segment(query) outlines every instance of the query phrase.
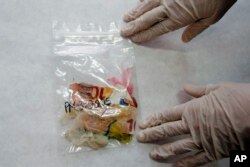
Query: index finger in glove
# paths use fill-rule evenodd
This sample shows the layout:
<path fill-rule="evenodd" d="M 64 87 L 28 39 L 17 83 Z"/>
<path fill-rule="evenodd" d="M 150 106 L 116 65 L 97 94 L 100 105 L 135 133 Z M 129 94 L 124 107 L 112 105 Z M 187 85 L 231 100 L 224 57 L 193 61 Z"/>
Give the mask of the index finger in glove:
<path fill-rule="evenodd" d="M 213 91 L 219 88 L 220 85 L 209 84 L 205 86 L 198 86 L 189 84 L 185 84 L 184 87 L 185 92 L 186 92 L 190 95 L 197 98 L 208 94 Z"/>
<path fill-rule="evenodd" d="M 132 9 L 125 14 L 123 18 L 123 19 L 125 22 L 129 22 L 136 19 L 137 18 L 146 12 L 147 12 L 160 5 L 160 0 L 149 0 L 147 1 L 141 1 L 141 2 L 138 6 L 133 9 Z"/>
<path fill-rule="evenodd" d="M 159 113 L 155 113 L 151 116 L 149 116 L 146 120 L 142 121 L 139 125 L 140 128 L 143 129 L 155 126 L 160 125 L 164 123 L 169 122 L 180 120 L 184 111 L 186 104 L 187 103 L 185 103 L 166 110 L 166 111 Z"/>
<path fill-rule="evenodd" d="M 185 24 L 179 23 L 170 19 L 166 19 L 154 25 L 148 29 L 144 30 L 134 34 L 133 35 L 129 37 L 133 42 L 139 43 L 143 42 L 148 41 L 156 37 L 172 31 L 174 31 L 185 26 Z"/>
<path fill-rule="evenodd" d="M 163 139 L 167 137 L 171 137 L 184 134 L 188 134 L 189 132 L 188 126 L 182 121 L 174 121 L 176 122 L 171 122 L 163 124 L 159 126 L 154 127 L 145 129 L 145 130 L 140 131 L 138 135 L 137 136 L 137 140 L 140 142 L 147 142 L 159 140 Z"/>
<path fill-rule="evenodd" d="M 121 35 L 127 37 L 149 28 L 155 24 L 159 22 L 160 22 L 166 18 L 166 13 L 164 12 L 164 8 L 163 6 L 159 6 L 145 13 L 141 16 L 134 20 L 124 25 L 121 30 Z"/>

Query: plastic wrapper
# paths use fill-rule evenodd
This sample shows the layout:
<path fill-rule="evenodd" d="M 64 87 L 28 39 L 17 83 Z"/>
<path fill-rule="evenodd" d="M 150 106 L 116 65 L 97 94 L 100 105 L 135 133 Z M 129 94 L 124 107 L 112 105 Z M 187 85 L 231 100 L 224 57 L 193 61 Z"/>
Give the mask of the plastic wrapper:
<path fill-rule="evenodd" d="M 57 78 L 56 87 L 56 103 L 58 104 L 57 111 L 60 117 L 59 125 L 59 132 L 61 133 L 60 146 L 69 152 L 76 152 L 82 150 L 88 150 L 119 146 L 123 144 L 128 144 L 132 141 L 136 123 L 137 107 L 136 97 L 134 97 L 135 91 L 134 78 L 135 64 L 135 59 L 132 45 L 129 41 L 122 38 L 119 34 L 117 26 L 113 23 L 105 27 L 91 23 L 87 25 L 74 25 L 61 22 L 53 22 L 53 49 L 56 65 L 55 70 L 55 74 Z"/>

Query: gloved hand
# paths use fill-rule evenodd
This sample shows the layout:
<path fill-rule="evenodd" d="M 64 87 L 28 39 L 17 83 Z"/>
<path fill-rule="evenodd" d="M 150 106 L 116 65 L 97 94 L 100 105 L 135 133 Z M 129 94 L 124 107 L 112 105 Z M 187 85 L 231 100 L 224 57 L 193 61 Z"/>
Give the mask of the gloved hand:
<path fill-rule="evenodd" d="M 250 84 L 228 83 L 222 83 L 224 84 L 212 85 L 201 87 L 187 85 L 183 88 L 186 92 L 195 98 L 188 102 L 172 108 L 162 113 L 156 113 L 144 121 L 139 125 L 142 129 L 137 136 L 137 140 L 140 142 L 146 142 L 164 139 L 164 138 L 184 134 L 189 134 L 191 136 L 171 143 L 155 147 L 150 153 L 150 157 L 154 159 L 167 159 L 168 157 L 192 151 L 198 151 L 198 153 L 193 156 L 189 156 L 177 162 L 177 166 L 183 166 L 187 167 L 200 165 L 215 160 L 225 157 L 229 157 L 229 150 L 246 150 L 246 143 L 245 138 L 249 136 L 250 118 Z"/>
<path fill-rule="evenodd" d="M 147 41 L 158 36 L 178 29 L 183 27 L 188 26 L 185 30 L 182 36 L 182 40 L 185 42 L 189 41 L 213 24 L 220 20 L 224 15 L 237 0 L 141 0 L 141 3 L 135 8 L 130 11 L 124 16 L 123 20 L 128 23 L 121 29 L 121 35 L 130 39 L 135 42 L 142 42 Z"/>

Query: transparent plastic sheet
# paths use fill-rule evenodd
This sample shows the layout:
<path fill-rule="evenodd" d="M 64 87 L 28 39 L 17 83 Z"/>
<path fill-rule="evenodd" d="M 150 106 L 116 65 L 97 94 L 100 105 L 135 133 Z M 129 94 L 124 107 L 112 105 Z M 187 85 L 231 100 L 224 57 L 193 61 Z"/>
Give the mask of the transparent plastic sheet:
<path fill-rule="evenodd" d="M 137 108 L 137 104 L 135 96 L 136 83 L 135 76 L 135 59 L 132 45 L 129 41 L 124 39 L 119 35 L 119 31 L 115 23 L 112 23 L 107 26 L 102 26 L 92 23 L 85 25 L 74 25 L 61 22 L 53 22 L 53 51 L 56 64 L 55 70 L 55 74 L 57 78 L 56 87 L 56 95 L 57 111 L 60 118 L 58 127 L 60 134 L 59 147 L 67 152 L 73 152 L 93 150 L 104 148 L 112 148 L 121 145 L 125 145 L 133 143 L 134 132 L 136 124 Z"/>

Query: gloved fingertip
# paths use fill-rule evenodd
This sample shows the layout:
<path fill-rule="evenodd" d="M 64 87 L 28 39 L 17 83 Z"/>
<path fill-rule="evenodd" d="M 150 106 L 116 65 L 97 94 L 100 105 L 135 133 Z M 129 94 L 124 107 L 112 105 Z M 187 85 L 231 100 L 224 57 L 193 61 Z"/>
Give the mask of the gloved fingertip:
<path fill-rule="evenodd" d="M 143 129 L 147 128 L 147 124 L 145 122 L 141 122 L 140 124 L 139 122 L 139 128 Z"/>
<path fill-rule="evenodd" d="M 142 41 L 141 40 L 137 38 L 132 37 L 129 39 L 135 43 L 139 43 L 137 44 L 144 42 Z"/>
<path fill-rule="evenodd" d="M 169 156 L 169 154 L 168 156 L 166 152 L 163 153 L 165 154 L 162 154 L 159 152 L 155 150 L 153 150 L 149 153 L 149 157 L 152 159 L 157 160 L 163 160 L 168 158 Z"/>
<path fill-rule="evenodd" d="M 132 20 L 130 19 L 129 15 L 125 14 L 122 19 L 123 19 L 124 22 L 128 22 Z"/>
<path fill-rule="evenodd" d="M 190 35 L 184 34 L 182 36 L 182 40 L 184 43 L 188 43 L 189 42 L 193 39 Z"/>
<path fill-rule="evenodd" d="M 202 20 L 200 21 L 199 21 L 195 23 L 188 26 L 184 31 L 182 35 L 182 41 L 186 43 L 190 41 L 201 33 L 210 26 L 208 25 L 210 24 L 204 23 L 204 21 Z"/>
<path fill-rule="evenodd" d="M 126 24 L 122 27 L 120 31 L 120 35 L 124 37 L 128 37 L 128 36 L 132 35 L 134 26 L 132 23 L 128 23 Z"/>
<path fill-rule="evenodd" d="M 127 36 L 125 36 L 123 31 L 120 30 L 120 36 L 123 37 L 127 38 Z"/>
<path fill-rule="evenodd" d="M 188 94 L 194 97 L 200 97 L 206 94 L 206 86 L 198 86 L 190 84 L 185 84 L 184 87 L 184 91 Z"/>
<path fill-rule="evenodd" d="M 185 83 L 183 87 L 185 91 L 193 90 L 195 87 L 194 85 L 187 83 L 186 84 Z"/>
<path fill-rule="evenodd" d="M 163 160 L 167 158 L 165 158 L 159 154 L 156 150 L 152 150 L 149 154 L 149 156 L 151 159 L 158 160 Z"/>
<path fill-rule="evenodd" d="M 144 38 L 141 34 L 136 34 L 134 35 L 130 38 L 132 42 L 133 40 L 134 43 L 138 43 L 138 44 L 148 41 L 145 39 Z"/>
<path fill-rule="evenodd" d="M 152 159 L 159 159 L 158 156 L 158 155 L 155 151 L 151 151 L 150 153 L 149 151 L 149 157 Z"/>
<path fill-rule="evenodd" d="M 143 132 L 139 132 L 136 137 L 137 141 L 140 142 L 144 142 L 145 140 L 145 136 Z"/>
<path fill-rule="evenodd" d="M 184 84 L 183 88 L 185 92 L 192 95 L 193 93 L 192 94 L 193 91 L 196 87 L 194 85 L 190 84 Z"/>
<path fill-rule="evenodd" d="M 129 37 L 126 35 L 126 31 L 123 30 L 123 27 L 120 31 L 120 35 L 123 37 Z"/>

